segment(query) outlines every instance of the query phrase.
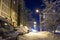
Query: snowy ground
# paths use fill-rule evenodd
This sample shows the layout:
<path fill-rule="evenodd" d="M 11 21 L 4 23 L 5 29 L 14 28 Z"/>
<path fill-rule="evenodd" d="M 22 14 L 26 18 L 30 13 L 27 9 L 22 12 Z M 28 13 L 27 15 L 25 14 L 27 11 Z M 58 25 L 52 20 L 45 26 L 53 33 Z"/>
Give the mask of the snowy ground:
<path fill-rule="evenodd" d="M 22 36 L 23 35 L 19 36 L 19 40 L 60 40 L 60 36 L 59 35 L 55 35 L 52 33 L 44 31 L 45 32 L 36 32 L 38 33 L 31 32 Z"/>

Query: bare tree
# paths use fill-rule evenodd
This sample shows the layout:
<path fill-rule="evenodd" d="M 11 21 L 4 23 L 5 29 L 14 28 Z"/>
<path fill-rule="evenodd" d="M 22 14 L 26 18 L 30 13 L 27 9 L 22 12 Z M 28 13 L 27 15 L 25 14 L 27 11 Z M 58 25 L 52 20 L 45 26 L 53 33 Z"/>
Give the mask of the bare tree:
<path fill-rule="evenodd" d="M 59 19 L 60 15 L 56 12 L 54 12 L 51 10 L 47 13 L 46 18 L 44 25 L 50 30 L 53 30 L 55 34 L 55 31 L 57 27 L 58 23 L 59 25 L 60 17 Z M 58 22 L 58 20 L 59 20 L 59 21 Z"/>

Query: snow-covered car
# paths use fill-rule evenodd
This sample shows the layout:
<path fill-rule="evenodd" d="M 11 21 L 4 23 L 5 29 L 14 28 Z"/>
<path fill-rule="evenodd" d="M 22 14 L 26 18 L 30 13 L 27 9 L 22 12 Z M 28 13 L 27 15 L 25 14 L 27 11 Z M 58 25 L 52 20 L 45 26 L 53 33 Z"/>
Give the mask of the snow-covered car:
<path fill-rule="evenodd" d="M 25 34 L 29 33 L 29 29 L 26 27 L 18 27 L 14 28 L 18 30 L 17 31 L 24 35 Z"/>
<path fill-rule="evenodd" d="M 7 21 L 5 20 L 7 19 L 1 19 L 0 17 L 0 36 L 2 39 L 9 40 L 17 40 L 17 37 L 23 33 L 16 32 L 18 31 L 12 26 L 14 25 L 12 25 Z"/>

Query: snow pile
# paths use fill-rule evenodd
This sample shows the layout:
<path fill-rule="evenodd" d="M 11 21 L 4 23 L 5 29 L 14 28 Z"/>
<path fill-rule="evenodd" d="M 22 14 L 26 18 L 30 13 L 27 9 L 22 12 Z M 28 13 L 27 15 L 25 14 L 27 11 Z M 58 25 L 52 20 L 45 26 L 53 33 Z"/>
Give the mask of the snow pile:
<path fill-rule="evenodd" d="M 53 40 L 54 36 L 52 33 L 45 31 L 41 31 L 43 32 L 36 32 L 38 33 L 31 32 L 28 34 L 25 35 L 29 37 L 29 38 L 34 40 L 34 39 L 38 40 L 39 39 L 44 40 L 42 39 L 49 40 Z"/>

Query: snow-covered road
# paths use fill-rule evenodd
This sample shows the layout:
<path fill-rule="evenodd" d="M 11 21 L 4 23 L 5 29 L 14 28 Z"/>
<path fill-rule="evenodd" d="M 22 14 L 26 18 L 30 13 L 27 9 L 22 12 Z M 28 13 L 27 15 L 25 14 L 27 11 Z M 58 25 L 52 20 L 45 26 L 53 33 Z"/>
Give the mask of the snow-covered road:
<path fill-rule="evenodd" d="M 19 36 L 19 40 L 60 40 L 60 37 L 57 36 L 49 32 L 43 31 L 45 32 L 36 32 L 38 33 L 31 32 L 22 36 L 23 35 Z"/>

